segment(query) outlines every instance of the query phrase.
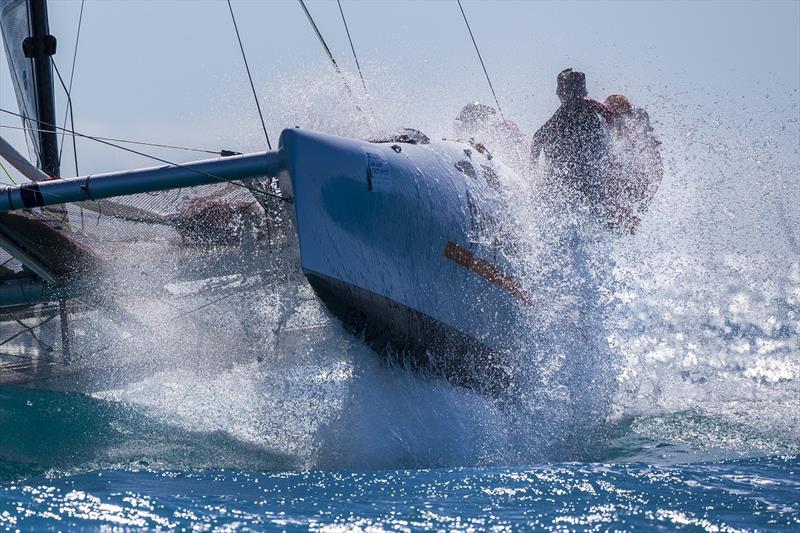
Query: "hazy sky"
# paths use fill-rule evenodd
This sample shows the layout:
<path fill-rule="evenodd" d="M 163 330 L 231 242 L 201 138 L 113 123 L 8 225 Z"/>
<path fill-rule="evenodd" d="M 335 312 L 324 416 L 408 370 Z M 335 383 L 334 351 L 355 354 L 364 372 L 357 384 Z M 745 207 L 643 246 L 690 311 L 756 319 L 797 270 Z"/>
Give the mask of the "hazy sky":
<path fill-rule="evenodd" d="M 800 73 L 800 2 L 700 2 L 482 2 L 465 0 L 464 5 L 505 113 L 530 135 L 558 106 L 553 82 L 558 71 L 571 65 L 586 71 L 590 94 L 598 98 L 620 91 L 650 112 L 663 148 L 666 176 L 640 235 L 658 247 L 682 246 L 708 256 L 755 248 L 783 256 L 785 246 L 800 240 Z M 225 1 L 194 1 L 86 0 L 72 96 L 78 132 L 215 149 L 260 150 L 266 147 Z M 415 127 L 435 136 L 448 135 L 460 107 L 471 101 L 493 102 L 456 1 L 366 1 L 342 0 L 371 99 L 360 107 L 375 110 L 380 128 Z M 296 126 L 342 134 L 363 135 L 370 129 L 336 76 L 296 0 L 275 1 L 232 0 L 270 135 L 274 144 L 282 128 Z M 340 66 L 350 75 L 356 72 L 337 4 L 327 0 L 307 3 Z M 81 2 L 72 0 L 50 0 L 51 31 L 60 41 L 55 60 L 65 75 L 70 69 Z M 149 166 L 156 162 L 88 141 L 77 142 L 81 174 Z M 4 53 L 0 55 L 0 106 L 17 110 Z M 148 148 L 148 152 L 175 162 L 202 159 L 208 155 Z M 24 151 L 25 145 L 20 132 L 0 127 L 2 135 Z M 62 159 L 63 176 L 75 173 L 69 143 Z M 19 126 L 18 118 L 0 115 L 0 124 Z M 59 91 L 57 102 L 62 118 L 65 99 Z M 358 93 L 360 82 L 349 80 Z M 800 252 L 791 244 L 792 258 Z"/>
<path fill-rule="evenodd" d="M 703 105 L 735 115 L 767 98 L 796 112 L 800 77 L 800 3 L 796 2 L 463 2 L 505 112 L 530 132 L 557 106 L 553 83 L 556 72 L 569 65 L 586 70 L 591 94 L 601 98 L 610 92 L 623 92 L 655 114 L 678 111 L 688 105 Z M 86 1 L 73 92 L 77 130 L 90 133 L 213 147 L 261 148 L 260 130 L 227 8 L 224 1 Z M 424 128 L 447 129 L 461 104 L 472 99 L 492 103 L 490 94 L 455 1 L 344 1 L 343 5 L 370 91 L 388 118 Z M 275 138 L 287 119 L 305 121 L 295 97 L 307 107 L 310 93 L 326 91 L 318 82 L 337 83 L 325 56 L 296 1 L 233 1 L 270 132 Z M 50 0 L 51 31 L 60 40 L 56 60 L 63 74 L 69 71 L 75 39 L 80 1 Z M 354 65 L 336 3 L 330 0 L 307 3 L 340 65 L 354 73 Z M 84 141 L 80 145 L 80 160 L 86 171 L 108 170 L 147 162 Z M 0 106 L 17 110 L 4 54 L 0 63 Z M 20 147 L 20 134 L 4 128 L 1 133 Z M 0 124 L 19 125 L 14 117 L 0 116 Z M 177 159 L 193 159 L 195 154 L 172 154 Z M 72 159 L 65 155 L 65 175 Z"/>

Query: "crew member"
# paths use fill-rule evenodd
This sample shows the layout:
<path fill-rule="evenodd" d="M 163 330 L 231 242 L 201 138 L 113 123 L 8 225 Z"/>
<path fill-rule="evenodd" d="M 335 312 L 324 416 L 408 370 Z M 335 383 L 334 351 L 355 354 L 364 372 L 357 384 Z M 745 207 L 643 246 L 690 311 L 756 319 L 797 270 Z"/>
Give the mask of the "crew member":
<path fill-rule="evenodd" d="M 659 148 L 660 142 L 655 138 L 648 114 L 642 109 L 633 107 L 630 102 L 624 95 L 612 94 L 603 103 L 610 114 L 609 120 L 614 146 L 614 156 L 606 186 L 607 190 L 609 225 L 613 228 L 620 229 L 629 233 L 634 233 L 640 221 L 639 215 L 644 213 L 658 188 L 663 177 L 663 167 Z"/>
<path fill-rule="evenodd" d="M 458 138 L 470 142 L 474 148 L 491 159 L 493 155 L 497 155 L 507 163 L 514 164 L 519 157 L 520 147 L 524 146 L 526 138 L 517 125 L 511 120 L 503 119 L 493 107 L 476 102 L 472 102 L 464 106 L 454 122 L 454 130 Z"/>
<path fill-rule="evenodd" d="M 625 95 L 619 94 L 610 94 L 603 102 L 606 112 L 605 117 L 611 129 L 612 134 L 620 135 L 624 135 L 630 127 L 630 119 L 633 115 L 633 107 L 629 100 Z"/>
<path fill-rule="evenodd" d="M 575 192 L 592 208 L 602 208 L 605 201 L 605 180 L 607 175 L 610 155 L 610 137 L 606 121 L 611 117 L 604 105 L 587 97 L 585 74 L 569 67 L 558 74 L 557 81 L 557 94 L 562 104 L 555 113 L 533 136 L 531 148 L 531 162 L 537 164 L 542 152 L 548 164 L 550 173 L 556 182 Z"/>

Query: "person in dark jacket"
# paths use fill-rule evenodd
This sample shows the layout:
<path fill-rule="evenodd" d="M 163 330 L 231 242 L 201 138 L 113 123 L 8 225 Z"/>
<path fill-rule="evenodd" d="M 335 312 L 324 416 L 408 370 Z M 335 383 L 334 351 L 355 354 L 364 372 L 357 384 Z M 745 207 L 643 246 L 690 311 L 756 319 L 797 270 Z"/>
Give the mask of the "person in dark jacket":
<path fill-rule="evenodd" d="M 549 165 L 550 173 L 556 183 L 576 192 L 592 207 L 601 208 L 604 202 L 604 183 L 607 175 L 611 145 L 607 123 L 609 113 L 602 104 L 587 97 L 585 74 L 569 67 L 558 74 L 557 81 L 557 92 L 562 104 L 552 117 L 534 134 L 531 147 L 531 161 L 536 165 L 542 152 Z"/>

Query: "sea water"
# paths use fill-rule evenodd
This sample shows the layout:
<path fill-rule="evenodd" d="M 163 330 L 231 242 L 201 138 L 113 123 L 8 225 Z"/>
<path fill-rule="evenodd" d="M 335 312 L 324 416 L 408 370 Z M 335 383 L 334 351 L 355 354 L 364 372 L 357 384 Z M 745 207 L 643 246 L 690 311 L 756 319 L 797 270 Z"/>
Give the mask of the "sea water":
<path fill-rule="evenodd" d="M 548 295 L 549 310 L 533 317 L 512 370 L 525 378 L 511 396 L 489 397 L 386 363 L 326 313 L 299 277 L 262 274 L 218 282 L 238 289 L 183 321 L 166 318 L 167 303 L 134 297 L 169 282 L 175 271 L 146 264 L 150 256 L 169 256 L 152 243 L 121 258 L 109 276 L 117 298 L 145 328 L 139 336 L 96 322 L 80 331 L 114 341 L 102 379 L 93 379 L 85 389 L 67 392 L 0 386 L 0 530 L 180 530 L 614 530 L 651 529 L 800 531 L 800 255 L 791 176 L 797 176 L 800 156 L 775 139 L 753 132 L 759 143 L 735 142 L 709 145 L 683 118 L 660 123 L 666 166 L 665 180 L 636 236 L 606 240 L 589 239 L 578 260 L 573 253 L 555 257 L 535 195 L 523 191 L 534 178 L 522 172 L 505 174 L 515 218 L 533 246 L 518 259 L 521 265 L 548 265 L 546 276 L 532 268 L 528 283 Z M 363 134 L 324 113 L 314 127 L 344 134 Z"/>
<path fill-rule="evenodd" d="M 678 529 L 714 531 L 788 531 L 800 527 L 797 505 L 799 459 L 779 456 L 659 467 L 642 464 L 552 464 L 528 467 L 420 469 L 416 470 L 264 472 L 225 470 L 180 471 L 112 470 L 6 485 L 2 493 L 2 525 L 9 530 L 95 530 L 101 525 L 116 530 L 158 529 L 192 531 L 221 530 L 327 530 L 331 531 L 392 530 L 542 530 L 573 531 Z"/>

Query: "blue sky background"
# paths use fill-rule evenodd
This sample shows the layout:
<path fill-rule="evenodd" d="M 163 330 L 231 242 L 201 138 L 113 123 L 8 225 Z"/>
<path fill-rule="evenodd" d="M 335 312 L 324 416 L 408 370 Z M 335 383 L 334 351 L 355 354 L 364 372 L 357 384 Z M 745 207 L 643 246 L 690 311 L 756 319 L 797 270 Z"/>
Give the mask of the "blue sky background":
<path fill-rule="evenodd" d="M 600 98 L 611 92 L 622 92 L 651 113 L 662 137 L 676 190 L 691 173 L 695 192 L 722 184 L 729 187 L 727 203 L 746 198 L 756 181 L 788 206 L 800 198 L 800 116 L 800 2 L 723 2 L 479 2 L 463 2 L 504 110 L 530 135 L 558 105 L 554 90 L 555 74 L 570 65 L 586 71 L 591 95 Z M 88 133 L 211 148 L 262 149 L 264 142 L 225 1 L 86 1 L 73 90 L 76 129 Z M 439 136 L 447 134 L 460 107 L 470 99 L 491 103 L 490 93 L 455 1 L 342 1 L 372 100 L 384 127 L 414 126 Z M 347 133 L 353 109 L 297 2 L 233 0 L 234 7 L 272 141 L 283 127 L 298 125 Z M 70 69 L 80 2 L 71 0 L 50 1 L 51 32 L 60 39 L 56 61 L 64 74 Z M 350 73 L 356 72 L 335 1 L 307 2 L 340 65 Z M 149 161 L 83 140 L 78 145 L 82 173 L 149 165 Z M 0 107 L 17 109 L 4 54 L 0 60 Z M 193 153 L 152 151 L 182 162 L 200 157 Z M 24 149 L 20 132 L 2 129 L 2 135 Z M 712 156 L 726 150 L 728 155 L 709 168 L 703 150 Z M 760 173 L 740 171 L 760 157 Z M 64 175 L 72 168 L 72 155 L 65 149 Z M 0 124 L 19 125 L 14 117 L 0 116 Z M 66 100 L 59 94 L 60 109 Z"/>

